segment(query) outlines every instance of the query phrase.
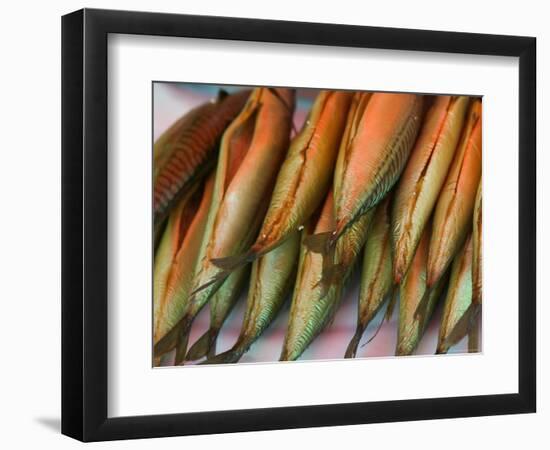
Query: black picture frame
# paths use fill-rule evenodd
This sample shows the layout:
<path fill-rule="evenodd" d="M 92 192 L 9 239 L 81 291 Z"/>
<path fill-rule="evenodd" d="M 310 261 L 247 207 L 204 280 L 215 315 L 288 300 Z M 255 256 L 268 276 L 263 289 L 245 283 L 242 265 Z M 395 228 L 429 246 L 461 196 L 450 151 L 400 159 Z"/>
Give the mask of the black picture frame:
<path fill-rule="evenodd" d="M 84 9 L 62 17 L 62 433 L 83 441 L 91 441 L 341 425 L 535 412 L 536 402 L 536 38 L 528 37 L 263 20 Z M 519 57 L 519 286 L 518 297 L 519 319 L 519 393 L 491 395 L 340 404 L 109 418 L 107 414 L 108 381 L 107 376 L 107 270 L 108 266 L 107 227 L 107 38 L 109 33 L 218 39 L 436 52 Z"/>

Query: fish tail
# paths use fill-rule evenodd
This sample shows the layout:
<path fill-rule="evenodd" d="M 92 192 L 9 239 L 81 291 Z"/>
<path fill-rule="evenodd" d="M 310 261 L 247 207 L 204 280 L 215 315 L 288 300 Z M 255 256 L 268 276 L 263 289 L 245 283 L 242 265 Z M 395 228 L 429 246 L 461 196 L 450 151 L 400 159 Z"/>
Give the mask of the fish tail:
<path fill-rule="evenodd" d="M 364 332 L 364 327 L 358 325 L 354 334 L 349 343 L 345 353 L 345 358 L 355 358 L 359 345 L 359 344 Z"/>
<path fill-rule="evenodd" d="M 175 365 L 180 365 L 184 363 L 187 351 L 187 347 L 192 324 L 193 322 L 193 316 L 184 316 L 181 323 L 177 337 L 177 341 L 175 347 L 176 351 L 175 358 Z"/>
<path fill-rule="evenodd" d="M 195 289 L 189 294 L 189 299 L 192 299 L 197 294 L 202 291 L 213 285 L 226 279 L 231 273 L 231 271 L 225 271 L 225 270 L 221 272 L 212 277 L 212 278 Z"/>
<path fill-rule="evenodd" d="M 224 352 L 214 356 L 210 356 L 203 362 L 200 364 L 223 364 L 234 363 L 238 362 L 247 349 L 244 347 L 239 345 L 235 345 L 234 347 Z"/>
<path fill-rule="evenodd" d="M 210 262 L 219 268 L 227 272 L 231 272 L 244 265 L 255 260 L 259 256 L 253 251 L 251 250 L 239 255 L 211 259 Z"/>
<path fill-rule="evenodd" d="M 327 231 L 307 236 L 304 240 L 304 244 L 307 249 L 315 253 L 325 254 L 329 253 L 329 250 L 334 246 L 335 240 L 335 234 L 331 231 Z"/>
<path fill-rule="evenodd" d="M 200 359 L 204 357 L 209 357 L 215 355 L 216 341 L 220 329 L 210 328 L 191 346 L 186 355 L 185 358 L 186 361 L 195 361 Z"/>
<path fill-rule="evenodd" d="M 392 288 L 391 296 L 383 319 L 382 324 L 385 320 L 386 322 L 390 320 L 393 314 L 393 312 L 397 303 L 398 295 L 399 290 L 396 284 Z"/>
<path fill-rule="evenodd" d="M 154 345 L 154 358 L 157 359 L 176 348 L 177 343 L 179 330 L 178 323 Z"/>
<path fill-rule="evenodd" d="M 469 306 L 442 344 L 442 347 L 446 348 L 450 348 L 455 345 L 471 331 L 475 326 L 475 321 L 481 309 L 481 305 L 472 303 Z"/>

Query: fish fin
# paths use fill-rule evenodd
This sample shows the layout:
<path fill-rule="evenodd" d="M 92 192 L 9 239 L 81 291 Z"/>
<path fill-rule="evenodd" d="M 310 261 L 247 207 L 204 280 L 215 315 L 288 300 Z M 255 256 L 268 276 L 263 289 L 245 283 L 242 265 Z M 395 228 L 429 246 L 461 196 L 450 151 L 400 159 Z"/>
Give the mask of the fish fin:
<path fill-rule="evenodd" d="M 387 317 L 391 317 L 395 303 L 395 300 L 397 296 L 392 293 L 391 298 L 388 303 L 388 305 L 386 311 L 375 332 L 361 347 L 362 348 L 366 346 L 368 344 L 373 340 L 375 339 L 382 327 L 384 323 L 388 320 Z M 390 312 L 389 316 L 388 312 Z"/>
<path fill-rule="evenodd" d="M 352 337 L 349 343 L 345 353 L 345 358 L 355 358 L 359 345 L 359 344 L 364 332 L 364 327 L 358 325 L 356 329 L 355 333 Z"/>
<path fill-rule="evenodd" d="M 310 235 L 304 238 L 304 244 L 306 248 L 315 253 L 326 254 L 329 250 L 332 244 L 333 240 L 334 233 L 332 231 L 328 231 Z"/>
<path fill-rule="evenodd" d="M 393 314 L 393 312 L 397 303 L 398 296 L 398 292 L 397 285 L 394 285 L 392 289 L 391 295 L 384 317 L 383 322 L 386 321 L 386 322 L 390 320 Z"/>
<path fill-rule="evenodd" d="M 176 348 L 178 337 L 180 323 L 178 322 L 175 326 L 164 335 L 154 346 L 154 358 L 158 358 Z"/>
<path fill-rule="evenodd" d="M 192 291 L 189 295 L 189 299 L 193 298 L 196 294 L 205 289 L 215 284 L 224 280 L 229 276 L 231 272 L 225 271 L 223 271 L 214 276 L 208 281 L 204 283 Z"/>
<path fill-rule="evenodd" d="M 475 320 L 477 317 L 481 307 L 481 305 L 471 303 L 462 316 L 457 322 L 447 337 L 442 344 L 443 347 L 450 348 L 455 345 L 463 338 L 474 328 L 475 324 Z"/>
<path fill-rule="evenodd" d="M 431 288 L 426 288 L 426 289 L 414 313 L 414 317 L 416 320 L 420 320 L 425 313 L 429 302 L 431 290 Z"/>
<path fill-rule="evenodd" d="M 214 329 L 210 328 L 191 346 L 186 355 L 185 358 L 186 361 L 195 361 L 203 358 L 211 356 L 215 354 L 215 343 L 219 330 Z"/>
<path fill-rule="evenodd" d="M 238 255 L 231 256 L 219 258 L 214 258 L 209 261 L 222 270 L 231 272 L 244 265 L 255 260 L 258 256 L 252 251 L 248 251 L 248 252 Z"/>
<path fill-rule="evenodd" d="M 239 346 L 235 346 L 232 348 L 224 352 L 214 356 L 210 356 L 204 361 L 199 364 L 204 364 L 208 365 L 213 364 L 220 364 L 235 363 L 239 361 L 242 356 L 246 351 L 244 347 Z"/>
<path fill-rule="evenodd" d="M 346 268 L 342 263 L 336 264 L 328 264 L 323 269 L 322 275 L 321 277 L 314 287 L 321 287 L 321 298 L 324 298 L 327 294 L 330 287 L 337 284 L 342 281 L 345 275 Z"/>
<path fill-rule="evenodd" d="M 175 365 L 180 365 L 184 363 L 187 350 L 188 342 L 192 324 L 193 318 L 185 316 L 178 334 L 178 337 L 176 346 Z"/>

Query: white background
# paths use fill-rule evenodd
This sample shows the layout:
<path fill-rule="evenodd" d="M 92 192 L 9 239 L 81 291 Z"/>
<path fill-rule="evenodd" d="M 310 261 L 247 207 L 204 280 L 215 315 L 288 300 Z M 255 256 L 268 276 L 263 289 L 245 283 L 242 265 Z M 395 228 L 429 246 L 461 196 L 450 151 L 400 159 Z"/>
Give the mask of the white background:
<path fill-rule="evenodd" d="M 90 0 L 85 3 L 66 1 L 53 4 L 10 3 L 4 8 L 0 21 L 2 35 L 1 108 L 2 154 L 1 199 L 4 212 L 1 234 L 3 302 L 0 331 L 3 353 L 0 389 L 2 430 L 0 441 L 6 449 L 36 446 L 43 448 L 73 448 L 80 444 L 59 435 L 60 355 L 60 15 L 84 6 L 284 19 L 528 35 L 538 36 L 538 66 L 539 230 L 548 229 L 546 208 L 542 206 L 549 184 L 541 177 L 550 160 L 542 151 L 549 132 L 543 129 L 543 104 L 550 104 L 547 91 L 550 62 L 548 15 L 537 2 L 463 2 L 456 8 L 445 7 L 439 2 L 383 2 L 360 7 L 342 0 L 324 5 L 319 2 L 279 2 L 271 4 L 213 1 L 200 3 L 127 1 L 100 2 Z M 227 449 L 257 446 L 268 448 L 314 444 L 319 448 L 333 448 L 342 442 L 354 445 L 423 448 L 463 449 L 470 445 L 506 448 L 548 448 L 548 425 L 550 418 L 550 390 L 539 382 L 539 414 L 532 415 L 483 418 L 239 434 L 100 444 L 95 447 L 136 448 L 178 448 L 182 446 Z M 550 333 L 540 327 L 550 308 L 539 301 L 539 380 L 548 379 L 550 357 L 547 350 Z M 550 238 L 539 235 L 539 276 L 549 269 L 541 256 L 549 248 Z M 539 283 L 539 299 L 544 299 L 547 287 Z"/>

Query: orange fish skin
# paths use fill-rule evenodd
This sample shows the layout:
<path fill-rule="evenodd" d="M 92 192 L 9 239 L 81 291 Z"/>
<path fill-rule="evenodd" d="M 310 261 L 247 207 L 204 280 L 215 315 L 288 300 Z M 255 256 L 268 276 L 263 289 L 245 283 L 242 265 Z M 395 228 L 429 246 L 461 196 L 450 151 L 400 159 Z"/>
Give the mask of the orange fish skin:
<path fill-rule="evenodd" d="M 361 115 L 360 119 L 347 119 L 358 120 L 355 134 L 341 145 L 334 179 L 336 226 L 332 243 L 357 219 L 376 205 L 392 187 L 399 177 L 406 163 L 420 127 L 423 97 L 419 95 L 404 94 L 374 93 L 368 100 L 363 110 L 359 106 L 356 111 Z"/>
<path fill-rule="evenodd" d="M 154 144 L 154 178 L 153 199 L 154 221 L 156 225 L 161 223 L 186 189 L 188 185 L 193 183 L 196 179 L 206 175 L 208 168 L 212 166 L 219 141 L 225 129 L 242 109 L 250 94 L 250 90 L 244 90 L 228 96 L 215 102 L 208 102 L 194 109 L 181 118 L 164 133 Z"/>
<path fill-rule="evenodd" d="M 392 213 L 393 277 L 396 284 L 400 283 L 409 268 L 422 235 L 434 208 L 456 151 L 470 98 L 463 96 L 437 96 L 427 113 L 420 133 L 396 189 Z"/>
<path fill-rule="evenodd" d="M 159 257 L 155 260 L 154 297 L 154 343 L 158 342 L 180 319 L 183 313 L 190 290 L 195 263 L 199 253 L 200 243 L 202 239 L 211 202 L 214 182 L 214 177 L 210 176 L 205 183 L 200 204 L 179 246 L 170 261 L 170 268 L 166 275 L 165 281 L 159 278 L 157 266 L 160 262 Z M 163 248 L 162 243 L 159 249 Z"/>
<path fill-rule="evenodd" d="M 187 341 L 194 318 L 207 303 L 230 273 L 215 266 L 211 259 L 240 253 L 250 246 L 256 237 L 267 207 L 279 168 L 288 147 L 295 94 L 292 89 L 277 89 L 277 95 L 267 88 L 257 88 L 250 95 L 248 102 L 223 135 L 215 178 L 213 197 L 197 263 L 195 267 L 193 286 L 182 320 L 155 347 L 155 355 L 160 355 L 176 347 L 176 364 L 183 362 L 187 352 Z"/>
<path fill-rule="evenodd" d="M 435 284 L 445 271 L 472 228 L 472 219 L 476 195 L 481 176 L 482 156 L 482 107 L 480 98 L 472 102 L 457 151 L 443 187 L 440 193 L 435 210 L 428 262 L 427 284 L 429 288 Z"/>
<path fill-rule="evenodd" d="M 473 293 L 472 302 L 476 304 L 482 304 L 482 265 L 483 261 L 482 254 L 482 182 L 480 180 L 475 203 L 473 219 L 473 250 L 472 273 Z"/>

